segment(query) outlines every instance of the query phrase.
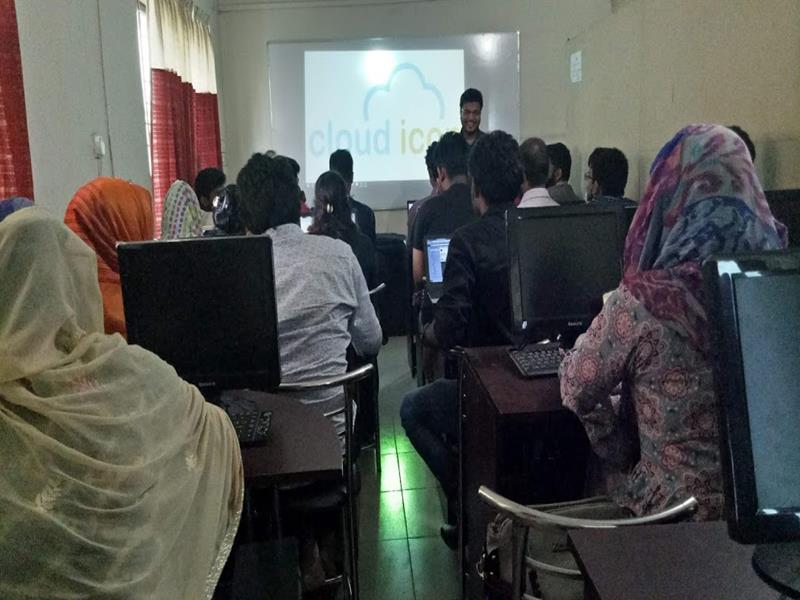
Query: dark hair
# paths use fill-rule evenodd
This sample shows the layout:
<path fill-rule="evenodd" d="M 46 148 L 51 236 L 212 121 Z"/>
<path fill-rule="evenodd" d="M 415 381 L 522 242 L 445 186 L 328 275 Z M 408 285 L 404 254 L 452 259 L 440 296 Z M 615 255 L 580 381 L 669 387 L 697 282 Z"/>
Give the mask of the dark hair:
<path fill-rule="evenodd" d="M 434 141 L 428 146 L 425 156 L 425 160 L 427 171 L 428 171 L 429 179 L 437 179 L 437 172 L 435 160 L 435 155 L 436 149 L 438 145 L 438 141 Z"/>
<path fill-rule="evenodd" d="M 198 173 L 195 179 L 194 186 L 194 190 L 198 198 L 203 197 L 209 197 L 214 190 L 224 185 L 226 181 L 226 177 L 223 171 L 217 168 L 205 168 Z"/>
<path fill-rule="evenodd" d="M 349 238 L 356 226 L 352 221 L 350 205 L 345 182 L 339 173 L 335 171 L 326 171 L 317 180 L 315 186 L 314 222 L 309 229 L 309 233 L 322 234 L 332 238 L 345 240 Z"/>
<path fill-rule="evenodd" d="M 617 148 L 600 148 L 595 149 L 589 156 L 588 165 L 592 170 L 592 176 L 599 184 L 603 195 L 623 198 L 628 177 L 628 161 L 624 154 Z"/>
<path fill-rule="evenodd" d="M 483 97 L 482 93 L 478 90 L 474 88 L 469 88 L 463 92 L 460 98 L 460 108 L 463 108 L 464 104 L 476 102 L 479 103 L 481 110 L 483 107 Z"/>
<path fill-rule="evenodd" d="M 346 183 L 353 181 L 353 159 L 351 153 L 345 149 L 338 149 L 330 155 L 329 162 L 329 169 L 338 173 L 339 173 Z"/>
<path fill-rule="evenodd" d="M 472 149 L 469 161 L 469 171 L 475 185 L 480 191 L 487 204 L 494 205 L 511 202 L 518 196 L 523 177 L 522 168 L 519 156 L 519 146 L 515 139 L 506 132 L 496 130 L 479 138 Z"/>
<path fill-rule="evenodd" d="M 727 127 L 739 136 L 745 144 L 747 148 L 750 155 L 752 161 L 755 162 L 756 158 L 756 149 L 754 144 L 752 140 L 747 132 L 737 125 L 732 125 Z"/>
<path fill-rule="evenodd" d="M 278 156 L 271 158 L 264 154 L 255 153 L 239 173 L 237 181 L 241 198 L 241 212 L 244 223 L 248 230 L 255 234 L 264 233 L 267 229 L 290 223 L 299 223 L 300 215 L 300 191 L 295 174 L 290 162 L 284 157 Z"/>
<path fill-rule="evenodd" d="M 469 151 L 469 147 L 462 134 L 454 132 L 448 132 L 442 135 L 435 150 L 434 159 L 435 166 L 443 168 L 450 178 L 460 175 L 465 175 L 467 171 L 467 159 Z"/>
<path fill-rule="evenodd" d="M 300 166 L 298 162 L 293 158 L 286 156 L 285 158 L 288 160 L 297 177 L 299 178 L 300 168 Z"/>
<path fill-rule="evenodd" d="M 240 235 L 245 233 L 245 226 L 241 214 L 241 199 L 238 186 L 234 184 L 230 184 L 224 188 L 223 192 L 220 196 L 219 200 L 213 211 L 213 219 L 216 228 L 228 235 Z"/>
<path fill-rule="evenodd" d="M 571 173 L 572 159 L 569 149 L 561 142 L 547 145 L 547 151 L 550 163 L 553 165 L 554 169 L 561 169 L 562 173 L 562 177 L 565 181 L 569 180 Z"/>
<path fill-rule="evenodd" d="M 545 187 L 549 176 L 549 160 L 547 152 L 547 147 L 544 141 L 536 137 L 525 140 L 520 147 L 520 156 L 525 178 L 531 187 Z"/>

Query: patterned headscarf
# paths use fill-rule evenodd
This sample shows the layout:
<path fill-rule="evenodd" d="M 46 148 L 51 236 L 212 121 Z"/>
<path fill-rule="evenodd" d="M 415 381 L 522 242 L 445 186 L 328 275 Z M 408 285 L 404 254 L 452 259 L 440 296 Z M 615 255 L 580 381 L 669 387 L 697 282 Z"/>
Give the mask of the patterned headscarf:
<path fill-rule="evenodd" d="M 772 215 L 745 144 L 735 133 L 722 126 L 697 124 L 687 126 L 662 148 L 651 167 L 649 182 L 631 226 L 626 242 L 624 283 L 652 314 L 688 337 L 694 347 L 704 352 L 708 349 L 706 313 L 703 302 L 701 265 L 713 255 L 786 248 L 787 230 Z"/>
<path fill-rule="evenodd" d="M 20 209 L 33 206 L 33 202 L 25 198 L 19 197 L 13 197 L 0 200 L 0 222 L 2 222 L 6 217 Z"/>
<path fill-rule="evenodd" d="M 102 177 L 89 182 L 77 191 L 67 208 L 65 219 L 66 225 L 82 239 L 97 254 L 98 278 L 103 298 L 106 333 L 126 333 L 118 262 L 116 248 L 117 242 L 138 241 L 152 239 L 154 231 L 154 220 L 150 193 L 143 187 L 121 179 Z"/>
<path fill-rule="evenodd" d="M 181 180 L 176 180 L 170 187 L 164 200 L 161 227 L 161 240 L 171 239 L 201 237 L 203 232 L 203 214 L 195 192 L 189 184 Z"/>

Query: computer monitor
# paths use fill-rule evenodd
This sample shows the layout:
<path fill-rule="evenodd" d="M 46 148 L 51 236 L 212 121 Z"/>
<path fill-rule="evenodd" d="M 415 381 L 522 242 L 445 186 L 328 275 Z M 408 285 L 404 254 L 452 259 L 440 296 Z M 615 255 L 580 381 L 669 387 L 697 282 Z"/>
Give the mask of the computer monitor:
<path fill-rule="evenodd" d="M 740 542 L 765 544 L 754 553 L 754 567 L 769 582 L 797 594 L 799 579 L 790 584 L 781 573 L 790 570 L 796 579 L 800 572 L 800 484 L 800 345 L 800 250 L 715 258 L 704 265 L 704 279 L 713 339 L 715 383 L 720 413 L 721 455 L 729 536 Z M 772 546 L 767 544 L 790 541 L 796 544 Z"/>
<path fill-rule="evenodd" d="M 227 389 L 271 390 L 280 384 L 280 368 L 271 238 L 264 236 L 238 236 L 118 244 L 118 254 L 128 340 L 153 352 L 173 366 L 181 377 L 201 388 L 209 396 Z"/>
<path fill-rule="evenodd" d="M 789 247 L 800 247 L 800 189 L 785 189 L 783 190 L 773 190 L 765 192 L 766 199 L 774 216 L 788 228 Z"/>
<path fill-rule="evenodd" d="M 429 284 L 439 284 L 443 283 L 445 265 L 447 260 L 450 238 L 441 236 L 435 237 L 428 237 L 424 239 L 426 250 L 426 279 Z"/>
<path fill-rule="evenodd" d="M 602 307 L 602 295 L 618 287 L 622 276 L 622 259 L 626 229 L 624 211 L 619 208 L 598 208 L 590 206 L 563 206 L 555 207 L 512 209 L 506 213 L 506 228 L 509 257 L 510 288 L 514 335 L 522 337 L 545 333 L 549 336 L 560 334 L 566 340 L 585 330 Z"/>

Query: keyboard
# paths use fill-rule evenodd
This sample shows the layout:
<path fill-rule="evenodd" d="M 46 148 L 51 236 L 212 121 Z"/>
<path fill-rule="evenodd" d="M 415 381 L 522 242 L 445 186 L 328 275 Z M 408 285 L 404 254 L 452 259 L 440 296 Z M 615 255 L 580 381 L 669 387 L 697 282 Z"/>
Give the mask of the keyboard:
<path fill-rule="evenodd" d="M 262 445 L 266 442 L 271 423 L 272 411 L 238 411 L 232 414 L 229 411 L 228 415 L 236 431 L 237 436 L 242 446 Z"/>
<path fill-rule="evenodd" d="M 561 348 L 558 343 L 533 344 L 522 349 L 509 349 L 508 354 L 523 377 L 530 378 L 553 375 L 557 374 L 562 359 Z"/>

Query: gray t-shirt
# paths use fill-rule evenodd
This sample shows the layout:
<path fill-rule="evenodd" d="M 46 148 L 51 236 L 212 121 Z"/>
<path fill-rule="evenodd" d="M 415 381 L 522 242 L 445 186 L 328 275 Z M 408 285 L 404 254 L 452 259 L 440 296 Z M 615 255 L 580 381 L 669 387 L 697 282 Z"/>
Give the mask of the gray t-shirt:
<path fill-rule="evenodd" d="M 358 354 L 364 356 L 376 355 L 381 347 L 382 334 L 361 269 L 349 246 L 344 242 L 319 235 L 304 234 L 298 225 L 287 224 L 268 231 L 268 236 L 272 237 L 282 381 L 291 383 L 307 381 L 344 373 L 347 369 L 346 350 L 351 343 Z M 317 405 L 321 412 L 328 413 L 343 407 L 343 392 L 340 388 L 306 393 L 295 396 L 304 403 Z M 340 435 L 344 433 L 344 415 L 337 415 L 333 420 Z"/>

